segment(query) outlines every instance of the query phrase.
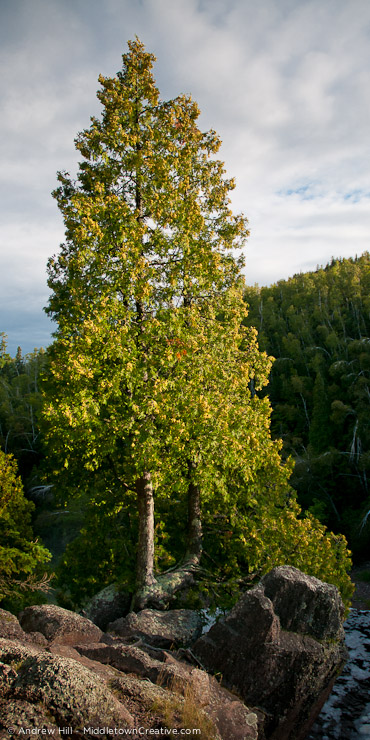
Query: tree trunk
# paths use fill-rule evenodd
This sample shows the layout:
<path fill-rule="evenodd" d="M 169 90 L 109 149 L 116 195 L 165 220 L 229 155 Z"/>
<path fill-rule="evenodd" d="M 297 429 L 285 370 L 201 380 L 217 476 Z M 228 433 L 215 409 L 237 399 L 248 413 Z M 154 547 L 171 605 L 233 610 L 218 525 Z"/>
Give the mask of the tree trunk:
<path fill-rule="evenodd" d="M 190 481 L 188 491 L 188 531 L 187 548 L 184 560 L 184 564 L 195 567 L 199 565 L 202 553 L 202 527 L 200 501 L 200 490 L 199 486 Z"/>
<path fill-rule="evenodd" d="M 194 574 L 199 567 L 202 551 L 202 529 L 200 507 L 200 488 L 190 479 L 193 464 L 189 462 L 188 513 L 188 533 L 186 553 L 181 563 L 175 568 L 154 578 L 153 569 L 154 545 L 154 511 L 151 481 L 149 472 L 137 480 L 140 522 L 139 527 L 139 543 L 137 573 L 137 586 L 131 608 L 135 610 L 141 610 L 145 608 L 152 608 L 162 610 L 168 608 L 175 594 L 179 591 L 194 584 Z"/>
<path fill-rule="evenodd" d="M 136 482 L 136 487 L 139 521 L 136 584 L 138 591 L 152 585 L 155 581 L 153 570 L 154 566 L 154 502 L 151 475 L 149 472 L 145 472 Z"/>

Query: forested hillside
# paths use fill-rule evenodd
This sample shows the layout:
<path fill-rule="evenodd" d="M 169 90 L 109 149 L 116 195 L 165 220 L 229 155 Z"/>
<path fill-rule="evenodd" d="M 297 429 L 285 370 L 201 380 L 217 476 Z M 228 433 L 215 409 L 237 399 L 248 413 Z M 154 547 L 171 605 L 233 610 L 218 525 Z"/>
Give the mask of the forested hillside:
<path fill-rule="evenodd" d="M 36 510 L 35 504 L 24 495 L 23 481 L 27 482 L 30 491 L 34 482 L 32 475 L 41 460 L 39 413 L 41 405 L 41 394 L 39 390 L 40 372 L 45 363 L 45 352 L 41 350 L 32 353 L 24 358 L 19 347 L 15 359 L 8 354 L 5 334 L 0 333 L 0 592 L 1 606 L 18 610 L 28 603 L 28 598 L 33 602 L 39 598 L 39 592 L 47 589 L 49 579 L 45 572 L 47 563 L 51 556 L 47 549 L 34 536 L 32 525 L 32 517 Z"/>
<path fill-rule="evenodd" d="M 273 408 L 272 429 L 273 436 L 283 438 L 283 456 L 292 455 L 296 463 L 291 481 L 299 495 L 299 500 L 304 509 L 309 509 L 333 530 L 347 534 L 355 556 L 365 555 L 370 535 L 370 517 L 366 518 L 370 505 L 369 477 L 370 465 L 370 383 L 370 256 L 367 251 L 360 258 L 335 260 L 314 272 L 300 274 L 267 288 L 249 287 L 244 294 L 249 307 L 248 325 L 257 327 L 260 348 L 275 357 L 268 387 L 264 391 L 269 397 Z"/>
<path fill-rule="evenodd" d="M 24 357 L 19 346 L 16 356 L 12 358 L 7 351 L 7 340 L 5 334 L 0 331 L 0 447 L 4 452 L 13 454 L 17 461 L 23 480 L 28 480 L 34 467 L 38 465 L 41 458 L 40 419 L 41 400 L 40 385 L 40 375 L 46 363 L 46 353 L 43 349 L 37 350 Z"/>

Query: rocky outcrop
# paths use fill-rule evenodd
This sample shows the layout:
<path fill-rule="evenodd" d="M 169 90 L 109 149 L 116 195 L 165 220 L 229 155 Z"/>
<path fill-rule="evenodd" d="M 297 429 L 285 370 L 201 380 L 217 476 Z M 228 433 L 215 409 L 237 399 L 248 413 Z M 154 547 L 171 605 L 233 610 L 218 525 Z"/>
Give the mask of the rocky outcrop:
<path fill-rule="evenodd" d="M 160 728 L 190 729 L 201 727 L 203 736 L 210 740 L 258 740 L 257 716 L 238 698 L 220 685 L 214 677 L 179 659 L 174 653 L 148 646 L 145 651 L 134 645 L 126 644 L 118 637 L 98 632 L 99 641 L 87 643 L 86 637 L 91 627 L 88 619 L 84 625 L 78 615 L 43 605 L 21 615 L 23 626 L 33 631 L 36 626 L 48 636 L 47 647 L 29 644 L 30 635 L 25 634 L 15 617 L 4 612 L 4 619 L 10 623 L 17 639 L 0 639 L 0 732 L 11 726 L 17 735 L 25 728 L 37 728 L 45 734 L 56 732 L 58 727 L 73 728 L 73 737 L 79 738 L 91 734 L 106 738 L 111 737 L 109 730 L 139 727 L 159 732 Z M 48 616 L 53 616 L 48 628 Z M 84 637 L 78 644 L 78 636 Z"/>
<path fill-rule="evenodd" d="M 208 670 L 221 673 L 224 684 L 237 692 L 248 706 L 257 707 L 262 713 L 264 721 L 260 723 L 259 738 L 272 738 L 276 740 L 303 740 L 329 693 L 335 679 L 345 660 L 344 636 L 341 621 L 343 606 L 335 588 L 303 574 L 294 568 L 284 566 L 275 569 L 262 580 L 261 584 L 244 595 L 225 619 L 214 626 L 194 644 L 193 651 Z"/>
<path fill-rule="evenodd" d="M 124 616 L 129 612 L 131 600 L 131 595 L 121 590 L 117 584 L 111 584 L 103 589 L 92 598 L 84 608 L 81 614 L 90 620 L 102 630 L 106 630 L 108 624 Z"/>
<path fill-rule="evenodd" d="M 126 616 L 109 624 L 107 629 L 126 640 L 141 637 L 149 644 L 164 648 L 179 647 L 186 647 L 192 644 L 202 633 L 202 620 L 197 612 L 187 609 L 179 609 L 162 612 L 157 610 L 146 609 L 136 613 L 132 612 Z"/>
<path fill-rule="evenodd" d="M 43 650 L 36 651 L 29 648 L 20 649 L 16 643 L 0 641 L 0 661 L 10 663 L 13 671 L 12 680 L 8 681 L 6 693 L 13 698 L 8 707 L 15 701 L 19 709 L 22 704 L 25 712 L 30 705 L 43 706 L 48 718 L 57 726 L 73 726 L 76 732 L 82 731 L 87 718 L 92 725 L 103 722 L 107 727 L 119 726 L 133 727 L 133 719 L 130 714 L 108 689 L 103 682 L 84 666 L 71 659 L 49 654 Z M 10 727 L 14 718 L 10 707 L 6 717 Z"/>
<path fill-rule="evenodd" d="M 98 641 L 102 635 L 102 631 L 94 624 L 89 620 L 75 613 L 55 605 L 51 604 L 49 605 L 39 605 L 27 607 L 19 616 L 19 621 L 21 626 L 25 632 L 40 632 L 46 639 L 73 645 L 76 641 L 81 643 Z"/>
<path fill-rule="evenodd" d="M 182 697 L 182 703 L 186 702 L 195 714 L 200 708 L 211 721 L 223 740 L 248 740 L 257 739 L 257 718 L 254 712 L 250 711 L 241 700 L 221 686 L 214 677 L 199 669 L 178 660 L 175 656 L 164 651 L 155 651 L 156 658 L 139 648 L 116 641 L 108 645 L 103 644 L 75 646 L 77 650 L 89 659 L 113 666 L 123 674 L 133 674 L 157 686 L 165 687 L 171 691 L 166 700 L 170 702 Z M 139 684 L 141 693 L 146 694 L 143 681 Z M 124 678 L 118 685 L 122 687 L 126 686 Z"/>
<path fill-rule="evenodd" d="M 50 654 L 44 650 L 36 651 L 29 647 L 19 646 L 16 642 L 0 640 L 0 660 L 9 670 L 3 683 L 2 700 L 0 706 L 0 726 L 18 729 L 25 726 L 32 727 L 32 723 L 38 721 L 36 727 L 54 728 L 72 726 L 77 737 L 83 734 L 83 727 L 87 724 L 112 728 L 116 726 L 134 727 L 133 718 L 122 703 L 118 701 L 102 680 L 85 667 L 74 660 Z"/>
<path fill-rule="evenodd" d="M 104 633 L 87 618 L 52 605 L 29 607 L 20 614 L 20 622 L 12 615 L 0 610 L 0 711 L 0 732 L 11 726 L 17 735 L 25 727 L 51 731 L 59 727 L 72 727 L 75 738 L 93 734 L 109 738 L 113 728 L 124 729 L 139 727 L 158 732 L 163 728 L 189 729 L 200 728 L 206 740 L 303 740 L 311 722 L 317 714 L 343 659 L 342 605 L 336 590 L 291 568 L 281 567 L 265 577 L 259 586 L 244 594 L 226 618 L 188 647 L 190 641 L 195 638 L 200 626 L 191 611 L 177 610 L 160 613 L 148 609 L 119 621 L 116 632 Z"/>

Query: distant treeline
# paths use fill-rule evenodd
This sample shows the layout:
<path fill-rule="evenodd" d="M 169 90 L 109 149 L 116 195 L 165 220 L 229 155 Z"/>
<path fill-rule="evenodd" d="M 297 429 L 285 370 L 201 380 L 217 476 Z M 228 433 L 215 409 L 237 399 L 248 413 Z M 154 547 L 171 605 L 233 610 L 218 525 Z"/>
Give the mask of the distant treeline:
<path fill-rule="evenodd" d="M 15 357 L 11 357 L 7 351 L 7 339 L 4 333 L 0 331 L 0 447 L 4 452 L 13 454 L 17 461 L 19 471 L 24 482 L 28 481 L 35 467 L 39 465 L 42 455 L 41 446 L 40 423 L 41 398 L 40 377 L 47 361 L 46 353 L 43 349 L 35 350 L 24 357 L 19 346 Z"/>
<path fill-rule="evenodd" d="M 272 403 L 272 434 L 283 439 L 285 456 L 291 455 L 296 463 L 291 483 L 297 491 L 301 505 L 310 510 L 333 531 L 346 533 L 355 556 L 365 556 L 370 534 L 370 493 L 369 488 L 370 464 L 370 256 L 367 251 L 361 257 L 334 260 L 325 267 L 281 281 L 268 288 L 247 287 L 245 295 L 249 308 L 248 324 L 257 328 L 260 348 L 275 358 L 268 387 L 264 390 Z"/>

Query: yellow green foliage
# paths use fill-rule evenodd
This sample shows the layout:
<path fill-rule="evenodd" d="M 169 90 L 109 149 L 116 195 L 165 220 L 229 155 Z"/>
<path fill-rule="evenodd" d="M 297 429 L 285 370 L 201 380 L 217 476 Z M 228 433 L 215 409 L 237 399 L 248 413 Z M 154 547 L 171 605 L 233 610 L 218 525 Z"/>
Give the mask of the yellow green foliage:
<path fill-rule="evenodd" d="M 199 108 L 190 96 L 181 95 L 169 101 L 161 101 L 152 73 L 153 58 L 137 38 L 123 57 L 123 69 L 113 78 L 100 77 L 99 99 L 103 107 L 101 119 L 92 117 L 90 127 L 78 135 L 76 146 L 83 158 L 75 181 L 66 173 L 59 173 L 59 186 L 54 194 L 64 219 L 66 237 L 58 255 L 49 260 L 48 271 L 51 295 L 47 311 L 57 323 L 45 390 L 44 420 L 51 469 L 72 493 L 89 494 L 89 521 L 76 545 L 71 546 L 63 563 L 65 574 L 73 562 L 76 592 L 84 570 L 84 551 L 104 546 L 103 538 L 92 536 L 99 526 L 98 511 L 110 512 L 110 538 L 101 578 L 125 573 L 113 527 L 127 505 L 127 538 L 134 542 L 136 522 L 132 497 L 138 480 L 145 475 L 165 526 L 158 526 L 157 537 L 163 565 L 185 556 L 186 533 L 175 525 L 184 513 L 184 503 L 191 485 L 199 491 L 205 523 L 236 510 L 237 527 L 243 525 L 244 534 L 235 539 L 242 555 L 219 559 L 225 573 L 236 562 L 236 571 L 260 567 L 276 558 L 277 549 L 283 558 L 285 538 L 301 526 L 302 564 L 309 566 L 311 556 L 304 557 L 304 546 L 310 548 L 310 523 L 300 524 L 297 511 L 281 504 L 282 487 L 289 491 L 287 470 L 280 465 L 280 442 L 270 439 L 270 403 L 258 394 L 267 383 L 272 360 L 258 347 L 256 330 L 245 325 L 241 250 L 248 234 L 246 217 L 231 214 L 229 197 L 235 183 L 226 177 L 223 163 L 215 158 L 221 142 L 214 131 L 202 132 L 198 126 Z M 274 540 L 275 514 L 281 506 L 283 513 Z M 94 558 L 87 558 L 90 581 L 94 576 Z"/>
<path fill-rule="evenodd" d="M 42 574 L 39 567 L 46 563 L 51 557 L 47 549 L 33 539 L 31 516 L 34 509 L 34 504 L 25 498 L 21 481 L 17 474 L 17 467 L 13 457 L 0 451 L 0 599 L 17 596 L 24 590 L 35 588 Z"/>
<path fill-rule="evenodd" d="M 213 571 L 219 578 L 214 583 L 216 590 L 224 586 L 230 602 L 236 599 L 238 591 L 250 583 L 251 578 L 259 577 L 278 565 L 292 565 L 304 572 L 336 586 L 341 593 L 344 604 L 348 609 L 353 593 L 353 586 L 349 574 L 351 566 L 351 555 L 344 536 L 331 533 L 322 523 L 309 512 L 303 513 L 296 499 L 296 494 L 289 484 L 291 464 L 272 466 L 270 462 L 260 471 L 259 480 L 249 491 L 249 496 L 245 496 L 241 491 L 237 493 L 234 503 L 228 512 L 222 513 L 209 510 L 207 514 L 207 536 L 204 544 L 206 552 L 219 566 Z M 253 504 L 251 493 L 254 488 Z"/>

